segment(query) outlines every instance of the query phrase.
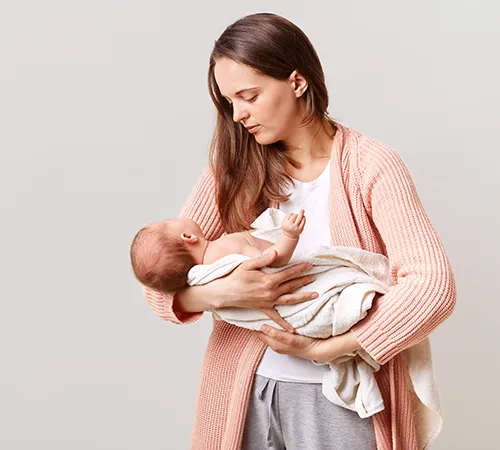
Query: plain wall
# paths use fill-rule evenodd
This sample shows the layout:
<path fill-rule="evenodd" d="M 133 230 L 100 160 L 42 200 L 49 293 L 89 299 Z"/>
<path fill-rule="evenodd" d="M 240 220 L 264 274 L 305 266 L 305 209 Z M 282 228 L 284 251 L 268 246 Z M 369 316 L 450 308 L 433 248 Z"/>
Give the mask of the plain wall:
<path fill-rule="evenodd" d="M 342 123 L 397 149 L 409 168 L 425 207 L 448 252 L 457 282 L 458 298 L 455 313 L 432 334 L 434 365 L 444 407 L 444 427 L 434 449 L 493 448 L 499 441 L 497 405 L 500 399 L 495 382 L 499 372 L 498 331 L 500 304 L 494 281 L 498 279 L 499 167 L 500 162 L 498 145 L 499 63 L 498 3 L 491 1 L 328 1 L 314 2 L 254 1 L 247 8 L 243 2 L 107 1 L 1 1 L 0 6 L 0 183 L 1 190 L 2 288 L 0 323 L 0 449 L 187 449 L 199 371 L 212 321 L 207 313 L 198 323 L 182 327 L 160 320 L 147 305 L 129 267 L 128 251 L 133 234 L 146 223 L 176 215 L 204 167 L 216 115 L 207 90 L 208 59 L 213 43 L 228 24 L 247 14 L 265 11 L 279 13 L 301 27 L 315 46 L 323 65 L 330 94 L 330 114 Z"/>

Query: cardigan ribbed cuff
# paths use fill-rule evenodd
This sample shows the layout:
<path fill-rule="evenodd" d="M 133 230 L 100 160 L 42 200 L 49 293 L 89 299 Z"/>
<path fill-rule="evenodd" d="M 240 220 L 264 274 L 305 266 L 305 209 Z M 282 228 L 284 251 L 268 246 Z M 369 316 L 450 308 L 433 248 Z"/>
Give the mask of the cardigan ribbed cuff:
<path fill-rule="evenodd" d="M 389 338 L 379 327 L 375 322 L 368 317 L 368 321 L 364 319 L 353 326 L 350 330 L 354 335 L 356 339 L 364 350 L 377 362 L 382 365 L 386 363 L 393 355 L 393 347 Z"/>
<path fill-rule="evenodd" d="M 143 293 L 146 300 L 153 311 L 156 314 L 161 318 L 180 325 L 192 323 L 200 319 L 204 312 L 197 312 L 191 313 L 179 311 L 176 305 L 175 298 L 175 294 L 169 294 L 144 286 L 143 287 Z"/>

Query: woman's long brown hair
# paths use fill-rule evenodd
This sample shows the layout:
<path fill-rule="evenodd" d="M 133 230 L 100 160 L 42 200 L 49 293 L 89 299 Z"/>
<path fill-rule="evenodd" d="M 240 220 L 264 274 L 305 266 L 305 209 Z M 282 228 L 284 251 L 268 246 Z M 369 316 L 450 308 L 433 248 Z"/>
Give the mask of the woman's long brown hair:
<path fill-rule="evenodd" d="M 235 123 L 231 106 L 222 96 L 215 79 L 214 68 L 218 59 L 227 58 L 247 66 L 258 73 L 285 81 L 295 69 L 308 81 L 308 87 L 299 100 L 305 102 L 304 126 L 314 121 L 324 126 L 331 124 L 335 131 L 336 123 L 328 114 L 328 95 L 322 67 L 317 54 L 310 41 L 300 28 L 281 16 L 270 13 L 256 13 L 244 17 L 229 25 L 215 42 L 210 58 L 208 74 L 209 93 L 217 109 L 216 125 L 209 149 L 209 163 L 216 180 L 216 200 L 224 230 L 228 233 L 250 229 L 250 223 L 274 201 L 285 202 L 289 196 L 282 193 L 285 185 L 292 180 L 285 170 L 289 163 L 296 168 L 300 167 L 300 163 L 284 152 L 281 141 L 267 145 L 260 145 L 241 123 Z"/>

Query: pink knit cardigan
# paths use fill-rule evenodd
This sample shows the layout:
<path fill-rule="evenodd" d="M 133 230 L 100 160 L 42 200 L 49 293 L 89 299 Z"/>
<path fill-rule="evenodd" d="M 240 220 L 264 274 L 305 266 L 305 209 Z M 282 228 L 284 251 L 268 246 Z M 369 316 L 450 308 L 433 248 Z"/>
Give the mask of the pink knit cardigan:
<path fill-rule="evenodd" d="M 456 300 L 456 285 L 450 264 L 441 241 L 424 209 L 409 171 L 400 156 L 389 147 L 339 123 L 332 147 L 330 170 L 330 200 L 329 223 L 332 245 L 350 246 L 385 254 L 389 259 L 393 286 L 385 295 L 377 297 L 366 318 L 356 324 L 352 329 L 361 346 L 382 366 L 375 374 L 386 408 L 372 417 L 378 450 L 420 450 L 424 444 L 418 441 L 404 360 L 400 352 L 424 339 L 453 312 Z M 212 331 L 201 368 L 190 450 L 236 450 L 240 448 L 248 402 L 254 374 L 266 346 L 251 330 L 238 327 L 214 318 Z M 207 167 L 179 214 L 197 221 L 209 241 L 220 237 L 223 231 L 214 196 L 214 178 Z M 202 316 L 203 312 L 184 314 L 176 309 L 175 297 L 144 287 L 144 295 L 151 308 L 161 318 L 179 324 L 193 323 Z"/>

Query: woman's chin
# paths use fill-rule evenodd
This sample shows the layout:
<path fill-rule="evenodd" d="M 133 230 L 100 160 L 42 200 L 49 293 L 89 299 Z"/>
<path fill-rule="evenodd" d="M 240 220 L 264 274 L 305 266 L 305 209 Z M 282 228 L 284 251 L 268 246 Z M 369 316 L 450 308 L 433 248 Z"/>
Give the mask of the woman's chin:
<path fill-rule="evenodd" d="M 259 129 L 257 133 L 253 134 L 254 137 L 257 142 L 262 145 L 267 145 L 275 141 L 270 140 L 269 136 L 266 136 L 262 129 Z"/>

